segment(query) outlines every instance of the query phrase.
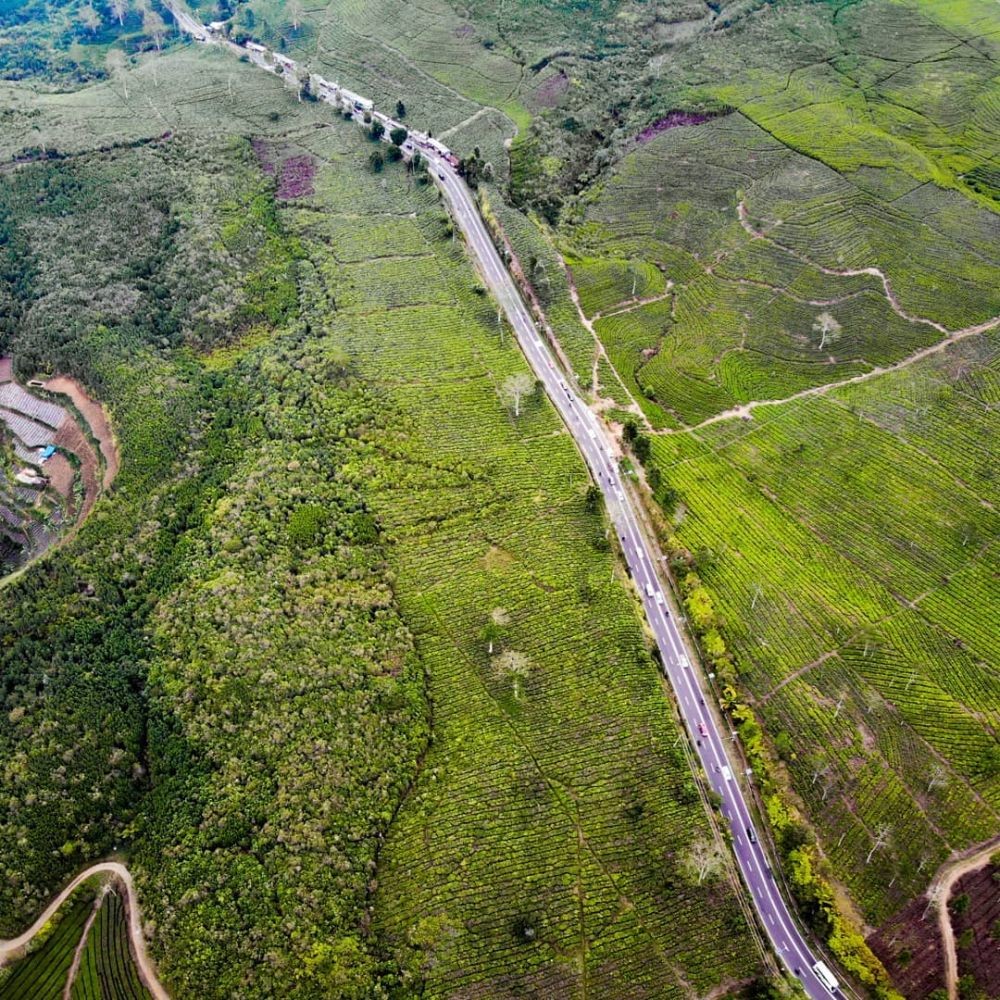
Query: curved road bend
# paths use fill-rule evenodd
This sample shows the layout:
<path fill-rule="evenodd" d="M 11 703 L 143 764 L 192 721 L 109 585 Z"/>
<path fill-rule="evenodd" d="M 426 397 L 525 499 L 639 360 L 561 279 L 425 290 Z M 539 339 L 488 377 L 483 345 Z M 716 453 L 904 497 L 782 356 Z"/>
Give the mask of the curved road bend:
<path fill-rule="evenodd" d="M 670 614 L 655 560 L 663 557 L 643 533 L 612 450 L 610 434 L 558 367 L 494 245 L 469 188 L 427 136 L 408 128 L 410 138 L 403 150 L 412 156 L 412 144 L 419 146 L 438 184 L 486 282 L 508 318 L 522 350 L 573 437 L 602 493 L 630 572 L 635 581 L 662 659 L 663 670 L 673 687 L 681 713 L 711 787 L 720 796 L 722 813 L 731 830 L 735 857 L 761 923 L 782 963 L 801 981 L 810 1000 L 830 1000 L 831 995 L 842 997 L 840 988 L 833 994 L 813 970 L 816 959 L 798 928 L 776 884 L 766 855 L 753 831 L 753 821 L 740 784 L 741 774 L 733 772 L 723 736 L 712 713 L 707 709 L 700 671 L 693 669 L 678 624 Z M 252 63 L 294 81 L 297 65 L 285 56 L 278 66 L 264 58 L 262 51 L 250 51 L 225 41 L 225 46 L 250 56 Z M 181 28 L 200 41 L 212 44 L 222 41 L 189 15 L 170 7 Z M 373 114 L 389 130 L 407 126 L 377 111 Z M 363 110 L 354 111 L 355 120 L 363 123 Z"/>
<path fill-rule="evenodd" d="M 168 995 L 158 980 L 147 952 L 145 939 L 142 930 L 138 903 L 131 875 L 125 866 L 116 862 L 103 862 L 94 865 L 77 875 L 50 903 L 34 923 L 23 933 L 16 938 L 0 941 L 0 967 L 4 966 L 12 957 L 28 945 L 78 885 L 95 874 L 108 873 L 121 882 L 124 887 L 127 899 L 129 937 L 136 966 L 144 984 L 156 1000 L 169 1000 Z"/>

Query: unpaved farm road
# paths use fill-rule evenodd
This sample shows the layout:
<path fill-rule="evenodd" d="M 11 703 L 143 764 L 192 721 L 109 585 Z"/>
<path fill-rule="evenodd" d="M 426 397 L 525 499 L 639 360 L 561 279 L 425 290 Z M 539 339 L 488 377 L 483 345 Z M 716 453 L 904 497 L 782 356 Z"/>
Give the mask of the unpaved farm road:
<path fill-rule="evenodd" d="M 942 941 L 945 966 L 944 973 L 949 1000 L 956 1000 L 958 993 L 957 985 L 958 977 L 956 944 L 948 907 L 953 887 L 963 876 L 984 866 L 992 855 L 1000 848 L 1000 837 L 996 837 L 970 856 L 946 863 L 929 887 L 927 893 L 928 898 L 936 901 L 938 912 L 938 923 Z"/>
<path fill-rule="evenodd" d="M 77 886 L 91 876 L 102 873 L 112 874 L 124 887 L 127 899 L 128 929 L 132 954 L 141 978 L 144 984 L 156 1000 L 169 1000 L 168 994 L 159 982 L 146 950 L 146 944 L 140 921 L 138 903 L 131 875 L 125 866 L 117 862 L 104 862 L 93 865 L 77 875 L 52 901 L 32 925 L 18 937 L 8 940 L 0 940 L 0 968 L 29 944 Z"/>

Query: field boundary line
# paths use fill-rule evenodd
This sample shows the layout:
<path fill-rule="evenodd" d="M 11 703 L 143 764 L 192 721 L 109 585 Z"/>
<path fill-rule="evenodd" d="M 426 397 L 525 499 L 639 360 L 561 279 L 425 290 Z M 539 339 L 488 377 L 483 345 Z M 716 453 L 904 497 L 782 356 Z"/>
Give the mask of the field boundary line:
<path fill-rule="evenodd" d="M 953 332 L 943 339 L 887 366 L 875 366 L 868 371 L 834 382 L 808 388 L 780 399 L 753 400 L 713 415 L 697 425 L 681 428 L 668 428 L 652 431 L 657 434 L 666 435 L 696 431 L 713 424 L 736 418 L 749 419 L 753 410 L 760 407 L 779 406 L 801 399 L 826 395 L 831 391 L 851 385 L 860 384 L 880 376 L 897 372 L 936 354 L 961 341 L 990 331 L 1000 326 L 1000 315 L 976 325 Z"/>

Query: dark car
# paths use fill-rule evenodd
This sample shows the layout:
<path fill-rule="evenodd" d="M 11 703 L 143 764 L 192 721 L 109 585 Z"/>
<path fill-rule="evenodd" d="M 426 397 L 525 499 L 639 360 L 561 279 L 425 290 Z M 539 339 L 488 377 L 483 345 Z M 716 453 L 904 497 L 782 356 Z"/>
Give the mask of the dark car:
<path fill-rule="evenodd" d="M 746 829 L 748 837 L 751 843 L 756 843 L 757 839 L 756 834 L 752 826 L 748 826 Z"/>

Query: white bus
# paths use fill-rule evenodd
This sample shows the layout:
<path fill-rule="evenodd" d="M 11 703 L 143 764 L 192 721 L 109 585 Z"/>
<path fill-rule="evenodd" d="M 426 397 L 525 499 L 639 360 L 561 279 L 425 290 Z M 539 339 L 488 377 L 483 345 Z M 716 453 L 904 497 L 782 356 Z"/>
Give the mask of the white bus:
<path fill-rule="evenodd" d="M 813 971 L 827 989 L 832 993 L 836 991 L 839 987 L 839 983 L 827 965 L 823 961 L 818 961 L 812 967 Z"/>

